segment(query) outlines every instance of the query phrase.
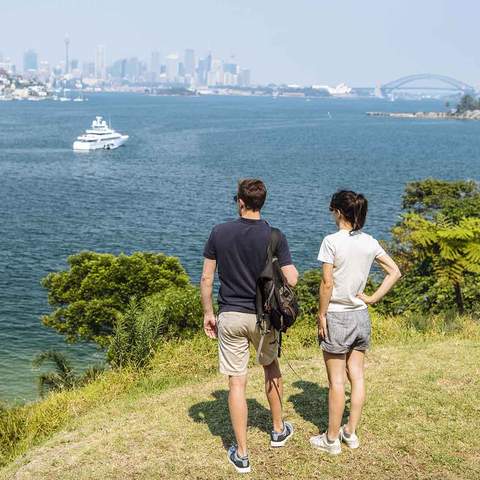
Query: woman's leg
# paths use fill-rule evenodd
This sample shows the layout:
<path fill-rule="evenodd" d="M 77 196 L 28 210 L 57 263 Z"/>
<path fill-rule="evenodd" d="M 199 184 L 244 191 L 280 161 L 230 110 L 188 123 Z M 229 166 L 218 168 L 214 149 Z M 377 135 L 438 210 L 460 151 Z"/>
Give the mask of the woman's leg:
<path fill-rule="evenodd" d="M 338 438 L 345 406 L 345 380 L 346 358 L 346 354 L 332 354 L 325 351 L 323 353 L 326 366 L 329 384 L 329 394 L 328 398 L 329 410 L 329 418 L 327 434 L 328 440 L 334 441 Z"/>
<path fill-rule="evenodd" d="M 353 350 L 347 354 L 347 373 L 351 386 L 351 405 L 349 419 L 346 428 L 349 434 L 354 433 L 359 422 L 361 415 L 365 399 L 364 365 L 365 352 L 363 351 Z"/>

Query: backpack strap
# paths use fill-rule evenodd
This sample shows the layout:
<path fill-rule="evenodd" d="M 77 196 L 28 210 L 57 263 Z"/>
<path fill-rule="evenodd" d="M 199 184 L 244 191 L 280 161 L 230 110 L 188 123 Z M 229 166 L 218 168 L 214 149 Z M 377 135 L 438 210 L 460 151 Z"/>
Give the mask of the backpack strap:
<path fill-rule="evenodd" d="M 281 231 L 277 228 L 271 226 L 271 233 L 267 251 L 268 258 L 272 259 L 278 255 L 278 250 L 282 237 Z M 261 337 L 258 348 L 256 358 L 257 363 L 261 363 L 259 361 L 266 334 L 271 330 L 267 330 L 267 329 L 265 324 L 259 325 L 261 332 Z M 278 345 L 278 358 L 281 354 L 281 349 L 282 333 L 278 331 L 278 340 L 276 337 L 277 332 L 274 330 L 274 340 Z"/>
<path fill-rule="evenodd" d="M 271 233 L 269 245 L 269 253 L 272 257 L 272 258 L 278 254 L 278 249 L 281 241 L 282 235 L 281 231 L 277 228 L 271 227 Z"/>

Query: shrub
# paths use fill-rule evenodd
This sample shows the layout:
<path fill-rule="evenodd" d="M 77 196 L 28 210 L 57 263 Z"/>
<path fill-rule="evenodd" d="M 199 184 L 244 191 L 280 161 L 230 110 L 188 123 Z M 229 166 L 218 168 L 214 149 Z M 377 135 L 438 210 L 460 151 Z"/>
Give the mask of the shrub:
<path fill-rule="evenodd" d="M 96 379 L 104 370 L 103 365 L 95 365 L 90 367 L 82 374 L 78 375 L 76 374 L 70 361 L 63 353 L 52 350 L 47 350 L 37 355 L 32 362 L 33 367 L 40 367 L 46 362 L 50 362 L 54 367 L 53 371 L 41 373 L 38 378 L 38 385 L 40 396 L 43 397 L 48 393 L 54 391 L 67 390 L 84 385 Z"/>
<path fill-rule="evenodd" d="M 130 302 L 127 311 L 118 320 L 115 326 L 115 331 L 107 355 L 109 362 L 116 368 L 127 366 L 138 368 L 144 367 L 149 361 L 161 342 L 169 339 L 189 336 L 200 328 L 203 311 L 201 304 L 199 290 L 191 286 L 186 288 L 172 288 L 167 290 L 162 294 L 156 294 L 146 298 L 141 302 L 134 298 Z"/>
<path fill-rule="evenodd" d="M 65 335 L 68 341 L 93 341 L 103 347 L 108 346 L 115 322 L 126 309 L 131 298 L 135 297 L 140 300 L 147 296 L 164 291 L 172 287 L 186 287 L 190 281 L 178 258 L 147 252 L 136 252 L 129 256 L 122 254 L 118 256 L 87 251 L 68 257 L 69 270 L 51 273 L 43 279 L 42 284 L 48 291 L 48 302 L 56 309 L 51 313 L 42 317 L 43 323 Z"/>
<path fill-rule="evenodd" d="M 303 273 L 300 277 L 295 290 L 300 306 L 300 315 L 303 317 L 307 316 L 309 317 L 316 316 L 318 311 L 319 299 L 319 290 L 322 273 L 320 268 L 317 269 L 309 270 Z"/>

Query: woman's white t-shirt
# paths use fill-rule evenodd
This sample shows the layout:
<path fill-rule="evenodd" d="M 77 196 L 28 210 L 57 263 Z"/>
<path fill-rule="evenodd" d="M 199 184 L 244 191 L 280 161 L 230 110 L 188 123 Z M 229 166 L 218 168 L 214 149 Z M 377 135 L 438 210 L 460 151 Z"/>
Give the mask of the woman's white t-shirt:
<path fill-rule="evenodd" d="M 358 310 L 367 308 L 366 304 L 360 299 L 355 296 L 364 290 L 373 261 L 386 253 L 377 240 L 371 236 L 360 231 L 350 232 L 346 230 L 341 230 L 324 238 L 319 251 L 318 260 L 323 263 L 333 264 L 333 291 L 327 311 L 336 312 Z"/>

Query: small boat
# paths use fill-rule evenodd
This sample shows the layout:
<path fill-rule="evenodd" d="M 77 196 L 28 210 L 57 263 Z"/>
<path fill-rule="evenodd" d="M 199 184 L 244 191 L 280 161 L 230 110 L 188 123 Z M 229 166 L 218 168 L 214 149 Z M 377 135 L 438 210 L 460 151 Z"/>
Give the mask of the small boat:
<path fill-rule="evenodd" d="M 79 136 L 73 144 L 73 149 L 77 151 L 86 151 L 102 149 L 109 150 L 118 148 L 128 140 L 128 135 L 122 135 L 111 128 L 103 118 L 102 116 L 97 116 L 92 123 L 91 128 L 86 130 L 85 134 Z"/>

